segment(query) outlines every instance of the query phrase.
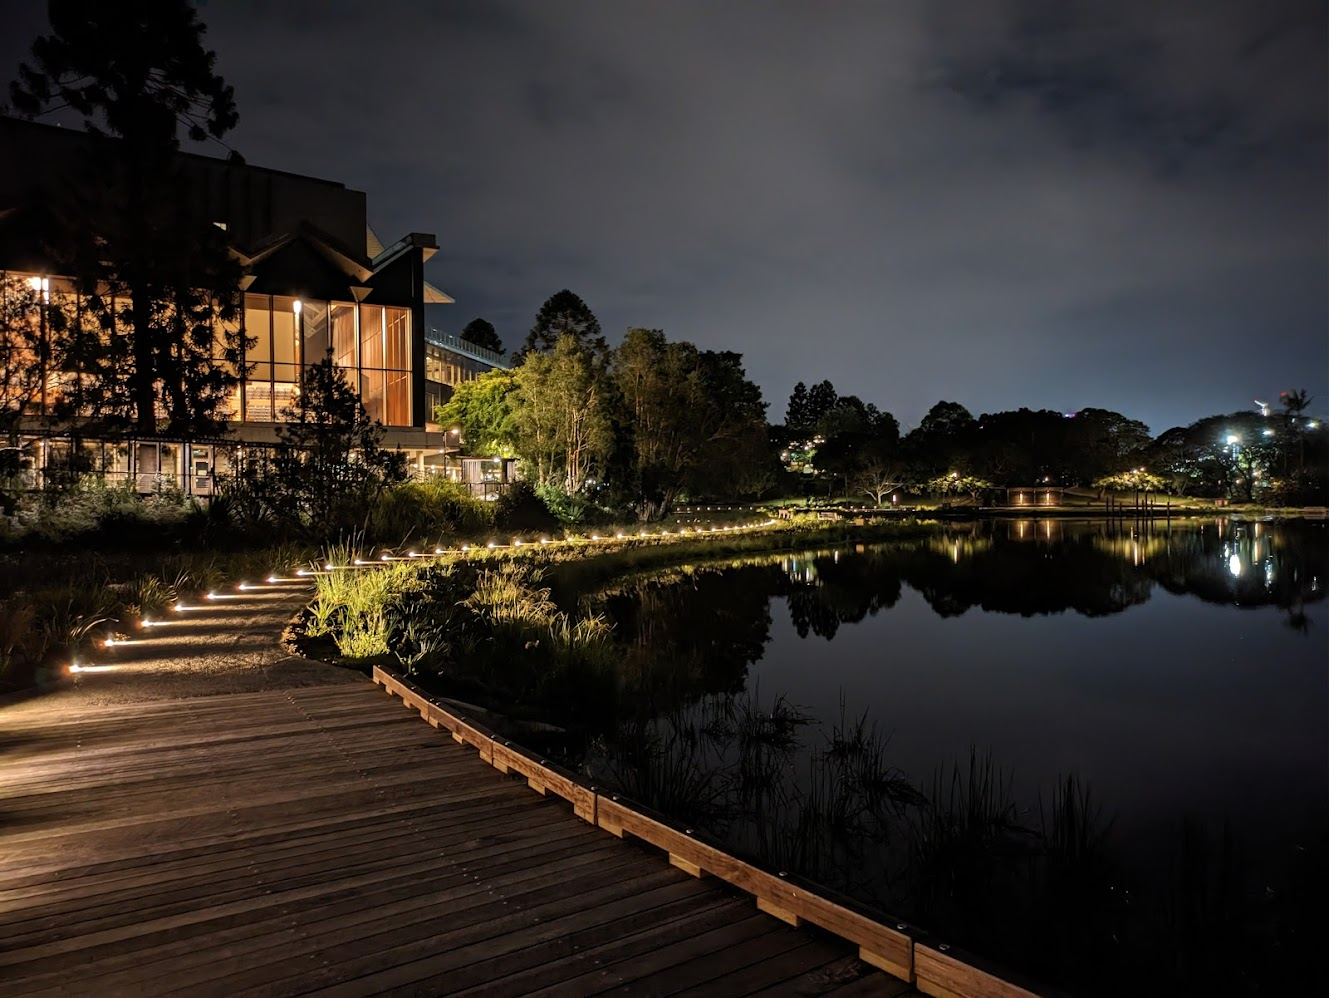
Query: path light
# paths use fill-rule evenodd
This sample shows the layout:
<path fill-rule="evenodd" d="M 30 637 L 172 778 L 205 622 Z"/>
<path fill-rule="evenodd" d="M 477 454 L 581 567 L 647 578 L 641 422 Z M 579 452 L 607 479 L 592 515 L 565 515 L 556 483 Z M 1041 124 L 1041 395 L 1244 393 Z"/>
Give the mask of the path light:
<path fill-rule="evenodd" d="M 214 592 L 207 593 L 205 598 L 209 600 L 215 600 L 217 597 Z"/>
<path fill-rule="evenodd" d="M 468 552 L 470 549 L 469 545 L 464 544 L 461 548 L 461 551 L 464 553 Z"/>
<path fill-rule="evenodd" d="M 444 553 L 444 549 L 437 547 L 433 550 L 435 555 L 440 555 Z"/>
<path fill-rule="evenodd" d="M 306 576 L 311 574 L 306 570 L 302 568 L 296 570 L 296 575 L 302 577 Z"/>
<path fill-rule="evenodd" d="M 390 553 L 384 552 L 380 557 L 380 561 L 387 561 L 391 560 Z"/>
<path fill-rule="evenodd" d="M 550 539 L 546 537 L 541 537 L 540 540 L 541 545 L 550 543 Z"/>
<path fill-rule="evenodd" d="M 495 542 L 492 541 L 487 544 L 487 548 L 490 549 L 494 549 L 496 546 Z"/>
<path fill-rule="evenodd" d="M 522 540 L 518 538 L 514 538 L 512 542 L 514 546 L 519 547 L 523 544 Z"/>
<path fill-rule="evenodd" d="M 249 588 L 246 582 L 242 582 L 237 585 L 237 591 L 245 591 Z"/>
<path fill-rule="evenodd" d="M 622 539 L 625 537 L 624 533 L 620 532 L 619 532 L 615 534 L 617 540 L 618 539 Z"/>
<path fill-rule="evenodd" d="M 266 582 L 269 584 L 275 584 L 280 581 L 278 577 L 274 575 L 267 576 Z"/>
<path fill-rule="evenodd" d="M 590 535 L 590 540 L 595 541 L 600 540 L 600 535 L 596 534 Z"/>

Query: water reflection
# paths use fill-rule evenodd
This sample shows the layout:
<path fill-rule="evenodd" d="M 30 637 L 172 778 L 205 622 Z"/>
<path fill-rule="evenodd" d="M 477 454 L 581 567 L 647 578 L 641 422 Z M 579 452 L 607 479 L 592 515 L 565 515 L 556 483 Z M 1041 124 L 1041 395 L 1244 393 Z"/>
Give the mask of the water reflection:
<path fill-rule="evenodd" d="M 1264 524 L 1145 525 L 1018 520 L 970 525 L 931 538 L 872 548 L 842 559 L 840 550 L 783 557 L 778 563 L 783 578 L 766 580 L 770 596 L 788 596 L 791 618 L 800 633 L 833 637 L 839 624 L 853 622 L 896 602 L 902 584 L 920 592 L 935 612 L 948 618 L 972 609 L 1029 616 L 1072 610 L 1087 616 L 1114 614 L 1149 601 L 1156 585 L 1174 594 L 1195 596 L 1207 602 L 1243 606 L 1273 605 L 1293 611 L 1324 597 L 1319 580 L 1327 569 L 1323 528 L 1285 525 L 1274 533 Z"/>
<path fill-rule="evenodd" d="M 1308 633 L 1329 561 L 1324 525 L 1209 522 L 1154 524 L 1025 519 L 956 525 L 896 543 L 754 557 L 631 580 L 591 599 L 612 618 L 626 669 L 617 718 L 574 763 L 608 784 L 721 835 L 736 848 L 827 881 L 1013 961 L 1026 938 L 1031 968 L 1081 987 L 1074 970 L 1115 961 L 1131 981 L 1199 979 L 1253 932 L 1274 939 L 1305 915 L 1292 888 L 1325 853 L 1293 823 L 1295 814 L 1323 806 L 1323 650 L 1278 627 L 1276 607 L 1292 629 Z M 964 750 L 993 747 L 996 778 L 961 772 Z M 849 734 L 861 709 L 884 726 L 882 737 Z M 1057 782 L 1073 771 L 1085 780 L 1083 805 L 1071 808 L 1081 785 Z M 786 692 L 807 717 L 769 697 Z M 1088 787 L 1106 810 L 1092 819 Z M 1222 895 L 1232 904 L 1211 910 L 1204 899 Z M 1267 954 L 1249 962 L 1264 974 Z"/>

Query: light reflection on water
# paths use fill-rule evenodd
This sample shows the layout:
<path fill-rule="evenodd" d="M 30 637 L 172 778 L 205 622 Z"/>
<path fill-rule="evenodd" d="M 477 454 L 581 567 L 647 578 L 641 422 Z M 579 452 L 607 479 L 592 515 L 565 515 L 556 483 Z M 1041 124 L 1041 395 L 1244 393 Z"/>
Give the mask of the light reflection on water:
<path fill-rule="evenodd" d="M 1075 770 L 1127 827 L 1171 821 L 1188 812 L 1257 816 L 1275 825 L 1322 796 L 1329 779 L 1324 747 L 1329 741 L 1324 705 L 1329 699 L 1319 579 L 1326 570 L 1325 528 L 1315 524 L 1082 522 L 1024 519 L 955 525 L 931 537 L 878 547 L 851 546 L 779 557 L 711 578 L 653 591 L 646 603 L 622 593 L 607 605 L 633 661 L 655 660 L 656 671 L 686 659 L 697 691 L 760 687 L 764 697 L 782 693 L 823 721 L 838 715 L 840 699 L 893 732 L 892 761 L 917 782 L 974 743 L 1014 769 L 1017 787 L 1031 804 L 1062 774 Z M 710 630 L 715 619 L 724 620 L 723 636 Z"/>

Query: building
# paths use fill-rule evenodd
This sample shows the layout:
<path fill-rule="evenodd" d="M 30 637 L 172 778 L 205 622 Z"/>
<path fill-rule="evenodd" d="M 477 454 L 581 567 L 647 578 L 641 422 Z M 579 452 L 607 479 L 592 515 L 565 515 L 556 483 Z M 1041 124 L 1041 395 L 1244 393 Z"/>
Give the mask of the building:
<path fill-rule="evenodd" d="M 245 448 L 265 448 L 277 442 L 276 425 L 297 394 L 302 366 L 322 360 L 329 353 L 359 392 L 369 415 L 385 424 L 385 446 L 405 451 L 418 472 L 447 470 L 461 478 L 455 440 L 433 422 L 434 407 L 449 395 L 452 385 L 502 363 L 499 356 L 445 333 L 426 334 L 425 305 L 450 303 L 452 299 L 424 279 L 424 263 L 438 251 L 433 234 L 412 231 L 385 245 L 368 225 L 366 195 L 338 183 L 190 153 L 179 153 L 182 179 L 191 209 L 226 232 L 231 251 L 243 268 L 241 329 L 255 344 L 245 350 L 239 370 L 243 375 L 226 400 L 227 433 L 215 440 L 141 439 L 82 442 L 84 464 L 112 479 L 131 479 L 144 491 L 170 482 L 191 493 L 210 494 L 217 479 L 244 458 Z M 74 288 L 47 247 L 58 244 L 59 213 L 47 209 L 73 181 L 72 164 L 79 162 L 90 138 L 83 132 L 0 116 L 0 274 L 27 281 L 45 300 L 78 309 Z M 40 403 L 24 419 L 22 445 L 33 452 L 38 476 L 70 458 L 68 428 L 55 422 L 53 399 L 60 394 L 61 372 L 45 374 Z"/>

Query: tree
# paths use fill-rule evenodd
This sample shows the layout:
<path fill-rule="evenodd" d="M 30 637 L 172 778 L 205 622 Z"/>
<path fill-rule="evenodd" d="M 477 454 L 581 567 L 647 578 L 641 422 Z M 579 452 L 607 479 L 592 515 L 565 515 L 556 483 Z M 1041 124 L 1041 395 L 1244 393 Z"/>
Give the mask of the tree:
<path fill-rule="evenodd" d="M 157 431 L 157 405 L 165 407 L 175 433 L 211 428 L 229 373 L 216 360 L 211 327 L 235 312 L 239 273 L 218 230 L 189 210 L 176 162 L 180 127 L 195 141 L 224 136 L 238 121 L 231 88 L 213 70 L 215 54 L 202 46 L 204 27 L 186 0 L 134 0 L 110 5 L 90 0 L 54 0 L 49 5 L 52 32 L 34 40 L 31 64 L 23 64 L 10 93 L 16 110 L 31 117 L 64 106 L 78 112 L 94 140 L 82 183 L 83 203 L 64 206 L 66 212 L 78 212 L 77 245 L 62 250 L 107 335 L 124 341 L 123 363 L 108 367 L 109 353 L 97 358 L 103 364 L 86 375 L 124 379 L 134 425 L 141 434 Z M 123 310 L 110 304 L 123 299 L 129 303 Z M 229 347 L 238 354 L 233 333 Z"/>
<path fill-rule="evenodd" d="M 785 420 L 785 426 L 790 439 L 809 434 L 811 426 L 808 392 L 804 383 L 800 381 L 795 386 L 788 402 Z"/>
<path fill-rule="evenodd" d="M 931 493 L 940 496 L 957 495 L 967 495 L 977 504 L 984 493 L 996 487 L 992 482 L 979 477 L 952 472 L 946 475 L 939 476 L 927 482 L 924 487 Z"/>
<path fill-rule="evenodd" d="M 975 421 L 971 413 L 961 404 L 942 400 L 935 404 L 923 418 L 917 432 L 927 438 L 956 438 L 973 427 Z"/>
<path fill-rule="evenodd" d="M 814 427 L 823 416 L 835 407 L 839 400 L 838 394 L 829 380 L 823 380 L 809 390 L 807 398 L 807 417 L 809 427 Z"/>
<path fill-rule="evenodd" d="M 1298 472 L 1303 471 L 1305 466 L 1305 439 L 1304 434 L 1308 421 L 1303 417 L 1313 399 L 1304 388 L 1280 392 L 1281 413 L 1280 414 L 1286 436 L 1298 441 Z M 1285 451 L 1284 467 L 1286 471 L 1286 452 Z"/>
<path fill-rule="evenodd" d="M 361 400 L 329 353 L 320 363 L 304 368 L 297 401 L 281 414 L 286 422 L 276 427 L 281 446 L 275 460 L 275 519 L 295 518 L 322 534 L 360 524 L 385 487 L 405 479 L 405 463 L 402 454 L 382 448 L 383 425 L 370 419 Z"/>
<path fill-rule="evenodd" d="M 570 290 L 565 289 L 548 298 L 537 314 L 535 323 L 514 360 L 521 364 L 533 352 L 547 353 L 553 351 L 560 339 L 565 336 L 571 337 L 574 346 L 594 351 L 598 355 L 604 355 L 608 349 L 598 321 L 584 301 Z"/>
<path fill-rule="evenodd" d="M 542 485 L 558 484 L 570 494 L 582 490 L 596 465 L 603 462 L 614 448 L 614 434 L 606 399 L 607 391 L 601 366 L 571 333 L 558 338 L 552 353 L 530 353 L 515 373 L 517 387 L 515 413 L 518 452 L 533 465 L 537 482 Z"/>
<path fill-rule="evenodd" d="M 900 463 L 890 461 L 880 457 L 869 458 L 853 478 L 854 488 L 872 498 L 877 506 L 881 506 L 886 496 L 894 492 L 905 484 L 904 468 Z"/>
<path fill-rule="evenodd" d="M 969 461 L 967 451 L 976 423 L 971 413 L 963 406 L 955 402 L 940 401 L 931 408 L 922 421 L 905 439 L 905 448 L 916 478 L 921 479 L 933 477 L 944 469 L 966 466 Z"/>
<path fill-rule="evenodd" d="M 476 317 L 461 330 L 461 338 L 471 343 L 499 354 L 504 353 L 504 347 L 493 325 L 483 318 Z"/>
<path fill-rule="evenodd" d="M 1168 484 L 1164 477 L 1140 468 L 1101 477 L 1093 482 L 1093 486 L 1101 490 L 1111 490 L 1121 492 L 1163 492 Z"/>
<path fill-rule="evenodd" d="M 667 514 L 681 490 L 717 494 L 761 490 L 770 486 L 769 449 L 761 390 L 747 380 L 738 353 L 700 351 L 688 342 L 669 343 L 660 330 L 630 329 L 612 357 L 611 373 L 624 408 L 624 420 L 630 430 L 634 502 L 640 518 L 646 522 Z"/>
<path fill-rule="evenodd" d="M 1062 464 L 1071 478 L 1081 484 L 1105 475 L 1126 471 L 1142 462 L 1151 440 L 1148 427 L 1143 423 L 1113 411 L 1086 407 L 1062 422 L 1064 433 Z"/>
<path fill-rule="evenodd" d="M 30 410 L 39 407 L 45 395 L 51 359 L 51 313 L 41 291 L 27 280 L 5 275 L 0 280 L 0 428 L 12 448 L 17 446 L 20 426 Z"/>
<path fill-rule="evenodd" d="M 494 368 L 474 380 L 457 384 L 450 399 L 436 410 L 436 420 L 448 430 L 457 429 L 460 442 L 464 442 L 469 453 L 486 456 L 511 456 L 517 443 L 518 429 L 514 406 L 517 384 L 515 372 Z"/>

